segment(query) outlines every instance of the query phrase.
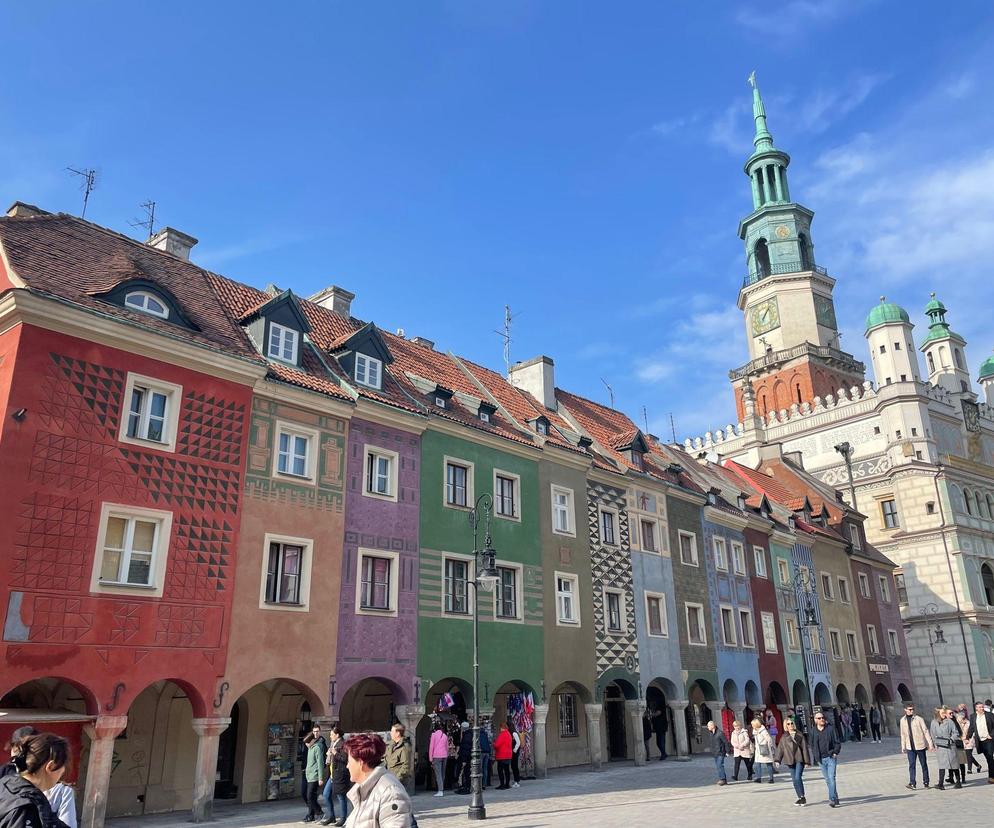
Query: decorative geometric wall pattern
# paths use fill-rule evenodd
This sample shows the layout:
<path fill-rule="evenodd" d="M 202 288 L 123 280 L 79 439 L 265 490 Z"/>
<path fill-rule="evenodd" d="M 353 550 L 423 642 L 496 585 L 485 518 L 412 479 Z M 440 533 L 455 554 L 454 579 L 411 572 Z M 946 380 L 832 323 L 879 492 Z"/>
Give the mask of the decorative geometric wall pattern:
<path fill-rule="evenodd" d="M 202 607 L 168 604 L 162 604 L 157 609 L 157 625 L 155 640 L 157 644 L 176 647 L 201 647 L 206 627 L 207 609 Z"/>
<path fill-rule="evenodd" d="M 84 612 L 81 598 L 37 596 L 34 601 L 31 616 L 29 640 L 34 641 L 73 643 L 78 641 L 89 632 L 93 624 L 94 614 L 90 612 Z"/>
<path fill-rule="evenodd" d="M 152 502 L 187 506 L 199 511 L 214 510 L 232 514 L 237 513 L 240 482 L 240 475 L 237 470 L 221 469 L 191 461 L 144 452 L 119 449 L 129 466 L 147 489 Z"/>
<path fill-rule="evenodd" d="M 596 664 L 599 676 L 612 667 L 623 667 L 633 674 L 638 672 L 638 656 L 636 634 L 633 580 L 631 566 L 629 529 L 625 492 L 596 482 L 589 482 L 587 492 L 588 525 L 591 553 Z M 626 630 L 620 633 L 608 632 L 606 623 L 603 590 L 604 586 L 616 588 L 624 592 Z M 600 539 L 600 510 L 602 506 L 616 510 L 618 517 L 618 545 L 602 545 Z"/>
<path fill-rule="evenodd" d="M 71 593 L 81 593 L 89 583 L 89 564 L 93 551 L 94 521 L 91 501 L 35 492 L 22 501 L 18 514 L 18 524 L 11 563 L 10 584 L 11 588 L 42 588 Z"/>
<path fill-rule="evenodd" d="M 175 539 L 166 576 L 167 592 L 171 597 L 206 602 L 218 601 L 218 592 L 224 591 L 231 562 L 230 551 L 233 529 L 226 521 L 182 513 L 174 522 Z"/>
<path fill-rule="evenodd" d="M 56 354 L 51 352 L 52 365 L 43 381 L 45 392 L 41 398 L 40 419 L 47 428 L 57 423 L 59 430 L 77 434 L 85 434 L 101 439 L 117 434 L 126 375 L 122 371 Z"/>
<path fill-rule="evenodd" d="M 148 502 L 148 496 L 135 470 L 124 461 L 120 447 L 79 436 L 65 436 L 38 430 L 31 459 L 30 480 L 44 485 L 55 484 L 61 488 L 80 493 L 95 492 L 98 488 L 107 495 L 121 501 L 140 505 Z"/>
<path fill-rule="evenodd" d="M 242 439 L 245 405 L 190 391 L 185 396 L 178 439 L 178 448 L 181 453 L 195 456 L 203 460 L 238 466 Z"/>

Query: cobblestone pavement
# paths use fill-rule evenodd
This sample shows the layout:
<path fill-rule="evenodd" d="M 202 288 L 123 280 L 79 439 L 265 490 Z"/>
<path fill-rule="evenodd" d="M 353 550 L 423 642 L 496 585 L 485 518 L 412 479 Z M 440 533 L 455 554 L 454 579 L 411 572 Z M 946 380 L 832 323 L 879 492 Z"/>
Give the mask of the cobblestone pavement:
<path fill-rule="evenodd" d="M 573 769 L 554 773 L 546 780 L 522 782 L 520 789 L 484 792 L 488 823 L 508 828 L 565 828 L 579 825 L 633 828 L 694 825 L 704 828 L 751 825 L 787 817 L 806 826 L 868 825 L 885 820 L 899 824 L 950 820 L 960 824 L 994 824 L 994 785 L 986 785 L 986 773 L 969 775 L 964 789 L 907 791 L 907 763 L 894 738 L 880 745 L 847 743 L 840 758 L 837 781 L 842 807 L 834 810 L 827 806 L 827 789 L 817 768 L 805 773 L 808 807 L 793 807 L 795 798 L 788 774 L 777 774 L 775 784 L 730 783 L 727 787 L 716 787 L 712 759 L 698 756 L 691 761 L 654 762 L 644 767 L 614 764 L 598 772 Z M 216 805 L 215 818 L 219 828 L 287 828 L 300 825 L 304 810 L 301 802 L 284 802 L 249 805 Z M 419 793 L 413 800 L 421 828 L 454 828 L 466 825 L 468 797 L 448 793 L 442 799 Z M 186 813 L 110 820 L 108 828 L 186 828 L 190 816 Z M 933 787 L 937 780 L 934 757 L 930 757 Z"/>

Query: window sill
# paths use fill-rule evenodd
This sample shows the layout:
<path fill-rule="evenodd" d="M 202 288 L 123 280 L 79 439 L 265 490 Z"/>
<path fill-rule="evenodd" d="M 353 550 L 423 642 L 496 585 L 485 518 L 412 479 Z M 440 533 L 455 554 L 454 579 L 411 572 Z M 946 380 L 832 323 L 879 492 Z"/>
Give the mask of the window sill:
<path fill-rule="evenodd" d="M 397 502 L 397 494 L 383 494 L 376 492 L 371 492 L 364 488 L 362 491 L 362 495 L 373 499 L 388 502 Z"/>
<path fill-rule="evenodd" d="M 159 588 L 153 584 L 137 584 L 126 582 L 113 581 L 100 579 L 97 583 L 97 587 L 109 587 L 117 589 L 121 588 L 138 590 L 143 591 L 155 591 Z"/>
<path fill-rule="evenodd" d="M 471 511 L 473 507 L 466 505 L 461 505 L 459 504 L 446 502 L 442 505 L 446 508 L 452 509 L 460 511 Z"/>
<path fill-rule="evenodd" d="M 647 634 L 649 638 L 669 639 L 668 633 L 656 633 L 648 632 Z"/>
<path fill-rule="evenodd" d="M 396 609 L 389 607 L 376 607 L 360 606 L 357 610 L 357 612 L 376 615 L 389 615 L 396 614 Z"/>
<path fill-rule="evenodd" d="M 285 479 L 293 481 L 298 481 L 311 483 L 315 482 L 313 476 L 304 474 L 300 475 L 292 472 L 286 472 L 277 470 L 274 476 L 277 479 Z"/>
<path fill-rule="evenodd" d="M 557 618 L 557 625 L 563 626 L 574 627 L 580 627 L 580 621 L 576 620 Z"/>
<path fill-rule="evenodd" d="M 681 564 L 687 566 L 691 566 L 697 568 L 699 568 L 700 565 L 698 561 L 686 561 L 681 559 Z"/>
<path fill-rule="evenodd" d="M 516 522 L 521 522 L 521 516 L 517 514 L 509 515 L 495 513 L 494 517 L 505 520 Z"/>
<path fill-rule="evenodd" d="M 575 538 L 576 536 L 575 531 L 564 530 L 552 529 L 553 534 L 561 536 L 571 537 Z"/>
<path fill-rule="evenodd" d="M 354 379 L 354 382 L 359 386 L 363 388 L 375 391 L 382 392 L 382 385 L 374 385 L 370 384 Z"/>
<path fill-rule="evenodd" d="M 695 642 L 692 641 L 688 642 L 689 646 L 703 647 L 707 647 L 708 646 L 707 642 Z"/>

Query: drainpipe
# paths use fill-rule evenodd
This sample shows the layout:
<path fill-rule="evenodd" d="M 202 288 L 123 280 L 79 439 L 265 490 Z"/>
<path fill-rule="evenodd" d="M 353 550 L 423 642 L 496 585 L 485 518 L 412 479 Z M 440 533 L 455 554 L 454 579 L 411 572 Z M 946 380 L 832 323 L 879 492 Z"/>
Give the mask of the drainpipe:
<path fill-rule="evenodd" d="M 957 619 L 963 641 L 970 686 L 970 695 L 971 701 L 975 701 L 974 682 L 970 657 L 965 628 L 962 617 L 962 612 L 953 568 L 947 540 L 944 530 L 947 526 L 942 499 L 938 484 L 938 480 L 944 469 L 940 462 L 933 478 L 941 519 L 940 530 L 955 600 Z"/>

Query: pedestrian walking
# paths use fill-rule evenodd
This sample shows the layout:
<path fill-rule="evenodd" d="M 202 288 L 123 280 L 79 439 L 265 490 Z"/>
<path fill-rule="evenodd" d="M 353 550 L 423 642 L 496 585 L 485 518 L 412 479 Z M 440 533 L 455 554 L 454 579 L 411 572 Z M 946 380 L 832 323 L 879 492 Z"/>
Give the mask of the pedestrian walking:
<path fill-rule="evenodd" d="M 775 762 L 781 765 L 786 765 L 790 770 L 792 782 L 797 798 L 794 804 L 798 806 L 806 806 L 806 800 L 803 779 L 804 767 L 811 764 L 810 751 L 803 735 L 799 733 L 792 717 L 784 720 L 784 735 L 777 746 L 774 756 Z"/>
<path fill-rule="evenodd" d="M 305 799 L 308 809 L 306 816 L 302 821 L 308 823 L 318 820 L 324 821 L 326 817 L 318 800 L 318 793 L 323 789 L 325 780 L 325 751 L 323 747 L 323 741 L 312 733 L 308 733 L 303 742 L 307 748 L 304 773 L 306 784 L 306 790 Z"/>
<path fill-rule="evenodd" d="M 434 772 L 437 787 L 437 791 L 433 796 L 440 797 L 444 796 L 446 762 L 449 755 L 449 738 L 445 731 L 443 722 L 439 720 L 435 724 L 434 730 L 431 736 L 429 744 L 429 760 Z"/>
<path fill-rule="evenodd" d="M 881 715 L 878 707 L 875 704 L 871 709 L 869 715 L 871 738 L 874 743 L 881 743 Z"/>
<path fill-rule="evenodd" d="M 858 718 L 858 723 L 859 739 L 862 740 L 862 738 L 868 734 L 868 717 L 866 711 L 861 702 L 857 708 Z"/>
<path fill-rule="evenodd" d="M 642 736 L 644 744 L 646 760 L 650 759 L 650 743 L 652 739 L 653 733 L 651 716 L 651 712 L 647 707 L 642 716 Z"/>
<path fill-rule="evenodd" d="M 717 785 L 722 786 L 727 785 L 727 779 L 725 767 L 725 758 L 729 753 L 731 747 L 729 742 L 722 731 L 717 726 L 713 720 L 707 722 L 706 727 L 712 735 L 712 752 L 715 764 L 717 775 Z"/>
<path fill-rule="evenodd" d="M 819 764 L 828 789 L 830 807 L 838 807 L 840 803 L 838 796 L 836 781 L 837 761 L 841 748 L 833 729 L 827 727 L 824 714 L 820 711 L 815 713 L 814 718 L 815 727 L 810 731 L 808 747 L 812 764 Z"/>
<path fill-rule="evenodd" d="M 481 770 L 482 776 L 482 787 L 485 789 L 491 785 L 491 773 L 492 769 L 491 762 L 493 751 L 490 733 L 489 729 L 485 727 L 480 727 L 479 737 Z"/>
<path fill-rule="evenodd" d="M 774 768 L 773 768 L 775 744 L 768 730 L 759 719 L 755 718 L 751 723 L 753 739 L 755 743 L 754 766 L 754 774 L 753 782 L 758 783 L 762 782 L 763 768 L 768 769 L 768 782 L 773 785 L 774 779 Z"/>
<path fill-rule="evenodd" d="M 660 752 L 659 760 L 663 761 L 668 758 L 666 750 L 666 738 L 668 730 L 667 709 L 665 705 L 654 710 L 651 717 L 653 730 L 658 751 Z"/>
<path fill-rule="evenodd" d="M 978 751 L 984 755 L 987 764 L 989 784 L 994 784 L 994 716 L 984 704 L 977 702 L 975 706 L 975 712 L 970 719 L 968 734 L 974 743 L 974 750 Z"/>
<path fill-rule="evenodd" d="M 0 780 L 0 824 L 6 828 L 67 828 L 66 824 L 56 816 L 44 792 L 58 785 L 69 768 L 70 755 L 68 741 L 52 733 L 36 733 L 32 727 L 28 733 L 23 733 L 24 728 L 20 728 L 12 735 L 10 747 L 12 770 L 6 770 Z"/>
<path fill-rule="evenodd" d="M 494 757 L 497 763 L 498 777 L 499 781 L 498 790 L 506 790 L 510 788 L 510 766 L 513 753 L 513 739 L 506 723 L 501 725 L 501 729 L 493 743 Z"/>
<path fill-rule="evenodd" d="M 470 778 L 473 741 L 473 733 L 468 721 L 464 721 L 460 725 L 461 734 L 459 743 L 457 756 L 458 764 L 457 777 L 459 781 L 456 793 L 465 795 L 470 793 Z"/>
<path fill-rule="evenodd" d="M 960 704 L 957 711 L 957 716 L 963 735 L 964 758 L 967 774 L 973 774 L 974 765 L 978 771 L 982 771 L 982 765 L 975 759 L 974 754 L 975 741 L 970 735 L 970 717 L 965 705 Z"/>
<path fill-rule="evenodd" d="M 512 720 L 508 720 L 508 725 L 512 740 L 512 748 L 511 769 L 513 780 L 511 787 L 516 788 L 520 787 L 520 769 L 519 762 L 522 745 L 522 739 L 521 735 L 517 730 Z"/>
<path fill-rule="evenodd" d="M 909 782 L 906 787 L 912 790 L 917 787 L 916 770 L 916 762 L 921 765 L 924 788 L 929 788 L 930 780 L 926 752 L 935 749 L 929 730 L 921 716 L 916 715 L 914 703 L 908 702 L 905 706 L 905 714 L 902 718 L 899 725 L 901 749 L 907 755 L 909 767 Z"/>
<path fill-rule="evenodd" d="M 386 768 L 407 788 L 413 776 L 411 743 L 409 737 L 406 737 L 406 727 L 400 723 L 395 723 L 390 730 L 391 743 L 386 747 L 385 762 Z"/>
<path fill-rule="evenodd" d="M 952 718 L 951 710 L 947 707 L 934 708 L 933 719 L 929 727 L 929 732 L 936 749 L 939 773 L 939 779 L 936 790 L 945 790 L 945 779 L 947 772 L 955 788 L 961 787 L 958 777 L 958 765 L 955 742 L 961 733 Z"/>
<path fill-rule="evenodd" d="M 346 742 L 340 725 L 334 725 L 330 731 L 331 743 L 326 754 L 328 762 L 331 787 L 326 796 L 328 803 L 328 813 L 321 825 L 329 825 L 333 823 L 340 828 L 344 826 L 348 815 L 349 803 L 347 795 L 352 786 L 348 770 L 348 754 L 346 750 Z"/>
<path fill-rule="evenodd" d="M 749 733 L 744 729 L 739 721 L 734 721 L 730 741 L 733 751 L 734 762 L 733 773 L 733 780 L 738 782 L 740 764 L 744 763 L 747 771 L 747 781 L 751 781 L 753 777 L 753 757 L 754 753 L 752 740 Z"/>
<path fill-rule="evenodd" d="M 959 779 L 962 784 L 966 783 L 967 761 L 965 748 L 966 744 L 966 736 L 968 729 L 968 722 L 960 709 L 952 710 L 952 719 L 956 726 L 958 735 L 954 742 L 957 755 L 956 759 L 959 771 Z"/>
<path fill-rule="evenodd" d="M 349 828 L 412 828 L 413 821 L 410 797 L 401 782 L 380 765 L 387 749 L 383 739 L 375 733 L 360 733 L 350 737 L 345 746 L 348 756 L 348 772 L 353 785 L 347 794 L 353 808 L 345 825 Z"/>

